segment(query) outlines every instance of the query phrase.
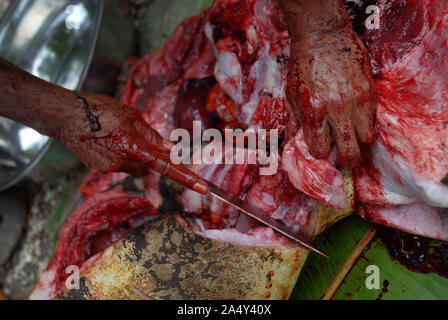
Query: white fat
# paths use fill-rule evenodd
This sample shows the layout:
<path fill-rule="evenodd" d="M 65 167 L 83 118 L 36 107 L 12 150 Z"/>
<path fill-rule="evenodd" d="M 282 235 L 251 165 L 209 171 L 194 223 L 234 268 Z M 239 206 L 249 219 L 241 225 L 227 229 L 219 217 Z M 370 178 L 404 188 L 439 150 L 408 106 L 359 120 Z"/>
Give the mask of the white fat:
<path fill-rule="evenodd" d="M 183 210 L 188 213 L 201 213 L 203 209 L 203 207 L 208 207 L 208 201 L 207 197 L 201 194 L 189 189 L 186 189 L 182 195 L 182 200 Z"/>
<path fill-rule="evenodd" d="M 282 100 L 285 98 L 285 89 L 286 81 L 282 81 L 283 79 L 282 74 L 277 61 L 269 55 L 269 43 L 266 43 L 265 46 L 258 51 L 258 58 L 252 67 L 250 73 L 250 78 L 255 79 L 255 85 L 248 102 L 243 105 L 242 110 L 244 114 L 244 120 L 246 124 L 249 124 L 260 100 L 260 95 L 268 93 L 275 99 Z"/>
<path fill-rule="evenodd" d="M 430 207 L 424 204 L 411 204 L 407 205 L 403 205 L 369 210 L 369 218 L 375 222 L 383 223 L 386 222 L 388 226 L 396 228 L 407 232 L 441 240 L 448 241 L 448 209 Z"/>
<path fill-rule="evenodd" d="M 346 203 L 346 195 L 344 187 L 344 180 L 343 176 L 328 160 L 316 159 L 309 153 L 309 149 L 304 140 L 303 129 L 299 129 L 296 135 L 287 144 L 284 149 L 282 157 L 282 163 L 283 169 L 287 172 L 289 180 L 296 188 L 311 197 L 326 204 L 345 210 L 347 206 Z"/>
<path fill-rule="evenodd" d="M 259 100 L 259 95 L 256 95 L 256 98 L 255 98 L 247 103 L 242 107 L 242 111 L 244 115 L 244 122 L 245 124 L 249 124 L 253 115 L 257 108 Z"/>
<path fill-rule="evenodd" d="M 388 201 L 394 204 L 415 203 L 421 202 L 434 207 L 448 207 L 448 187 L 434 181 L 423 178 L 411 168 L 401 156 L 389 152 L 378 140 L 372 147 L 373 160 L 375 166 L 381 174 L 381 184 L 385 190 Z"/>
<path fill-rule="evenodd" d="M 219 52 L 217 57 L 217 61 L 215 67 L 215 77 L 220 84 L 221 88 L 237 103 L 241 104 L 243 101 L 242 89 L 243 83 L 243 78 L 241 66 L 240 62 L 238 58 L 234 53 L 226 52 Z"/>
<path fill-rule="evenodd" d="M 29 298 L 31 300 L 50 300 L 54 298 L 57 294 L 55 284 L 56 270 L 46 270 L 41 276 L 39 280 L 38 284 L 35 289 L 31 294 Z"/>
<path fill-rule="evenodd" d="M 255 49 L 254 46 L 256 47 L 259 41 L 258 35 L 254 25 L 250 25 L 245 31 L 246 32 L 246 36 L 248 43 L 248 52 L 250 55 L 253 54 Z"/>
<path fill-rule="evenodd" d="M 270 228 L 260 227 L 246 233 L 238 231 L 235 229 L 213 230 L 209 230 L 197 231 L 196 234 L 206 237 L 210 239 L 240 246 L 253 247 L 261 247 L 269 249 L 297 249 L 301 248 L 285 239 L 287 238 L 280 237 Z"/>
<path fill-rule="evenodd" d="M 215 56 L 217 57 L 218 53 L 217 52 L 216 46 L 214 42 L 213 35 L 213 29 L 210 23 L 211 22 L 207 22 L 205 26 L 204 31 L 206 35 L 207 38 L 212 46 L 212 47 L 214 51 Z"/>
<path fill-rule="evenodd" d="M 258 91 L 264 90 L 270 92 L 274 98 L 284 98 L 284 89 L 285 83 L 282 79 L 282 76 L 280 71 L 278 62 L 269 55 L 269 44 L 265 44 L 267 46 L 260 50 L 259 55 L 259 59 L 257 63 L 259 62 L 265 65 L 261 70 L 265 71 L 261 74 L 257 75 L 257 82 L 255 90 Z"/>

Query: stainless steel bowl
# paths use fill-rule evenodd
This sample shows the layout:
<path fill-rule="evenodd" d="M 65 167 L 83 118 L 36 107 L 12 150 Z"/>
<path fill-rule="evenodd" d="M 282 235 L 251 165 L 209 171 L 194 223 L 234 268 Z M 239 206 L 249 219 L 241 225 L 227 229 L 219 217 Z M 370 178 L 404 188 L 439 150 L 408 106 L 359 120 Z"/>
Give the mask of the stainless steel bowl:
<path fill-rule="evenodd" d="M 103 12 L 103 0 L 14 0 L 0 21 L 0 56 L 8 60 L 40 78 L 72 90 L 76 90 L 80 88 L 89 68 L 94 51 Z M 39 160 L 47 150 L 51 142 L 49 138 L 40 134 L 32 129 L 4 118 L 0 118 L 0 190 L 4 190 L 19 181 Z"/>

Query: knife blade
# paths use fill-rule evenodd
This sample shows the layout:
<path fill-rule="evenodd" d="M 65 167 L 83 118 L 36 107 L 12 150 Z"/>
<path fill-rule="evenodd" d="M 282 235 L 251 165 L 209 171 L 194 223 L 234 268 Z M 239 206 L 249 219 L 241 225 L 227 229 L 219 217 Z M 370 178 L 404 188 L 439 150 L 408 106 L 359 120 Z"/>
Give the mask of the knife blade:
<path fill-rule="evenodd" d="M 208 185 L 209 191 L 211 194 L 244 213 L 285 236 L 289 239 L 298 243 L 304 247 L 313 251 L 327 258 L 329 257 L 324 253 L 312 245 L 310 241 L 304 238 L 304 236 L 297 232 L 296 232 L 286 225 L 274 219 L 266 213 L 260 210 L 255 208 L 246 202 L 230 194 L 214 184 L 208 181 L 206 181 Z"/>

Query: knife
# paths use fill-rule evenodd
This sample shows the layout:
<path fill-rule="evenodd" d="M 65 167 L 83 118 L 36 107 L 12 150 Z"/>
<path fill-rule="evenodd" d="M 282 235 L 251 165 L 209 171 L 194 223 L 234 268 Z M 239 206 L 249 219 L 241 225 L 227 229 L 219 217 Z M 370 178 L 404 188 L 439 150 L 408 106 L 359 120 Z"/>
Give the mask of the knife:
<path fill-rule="evenodd" d="M 327 258 L 329 257 L 324 253 L 312 245 L 310 241 L 306 239 L 303 235 L 277 220 L 273 219 L 270 215 L 260 210 L 255 208 L 248 203 L 230 194 L 214 184 L 206 180 L 209 190 L 211 194 L 232 206 L 247 215 L 253 218 L 285 236 L 289 239 L 298 243 L 302 246 L 315 252 Z"/>

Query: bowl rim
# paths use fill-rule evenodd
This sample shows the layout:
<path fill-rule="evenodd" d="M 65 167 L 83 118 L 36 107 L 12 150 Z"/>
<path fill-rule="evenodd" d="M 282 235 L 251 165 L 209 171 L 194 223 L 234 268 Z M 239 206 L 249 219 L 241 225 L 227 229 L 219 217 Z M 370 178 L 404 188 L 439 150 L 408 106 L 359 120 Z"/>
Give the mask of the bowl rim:
<path fill-rule="evenodd" d="M 91 47 L 87 56 L 86 62 L 83 69 L 79 80 L 75 90 L 80 90 L 84 82 L 90 68 L 93 57 L 96 47 L 102 20 L 103 17 L 104 1 L 100 0 L 96 0 L 98 7 L 97 13 L 95 18 L 95 22 L 93 26 L 94 30 L 93 39 L 93 43 Z M 19 173 L 3 185 L 0 185 L 0 191 L 3 191 L 15 185 L 27 175 L 38 163 L 43 157 L 49 149 L 52 144 L 54 139 L 48 137 L 48 141 L 44 145 L 29 163 L 26 164 Z M 15 8 L 21 2 L 17 1 L 13 1 L 8 8 L 5 13 L 1 20 L 2 20 L 12 14 Z"/>

